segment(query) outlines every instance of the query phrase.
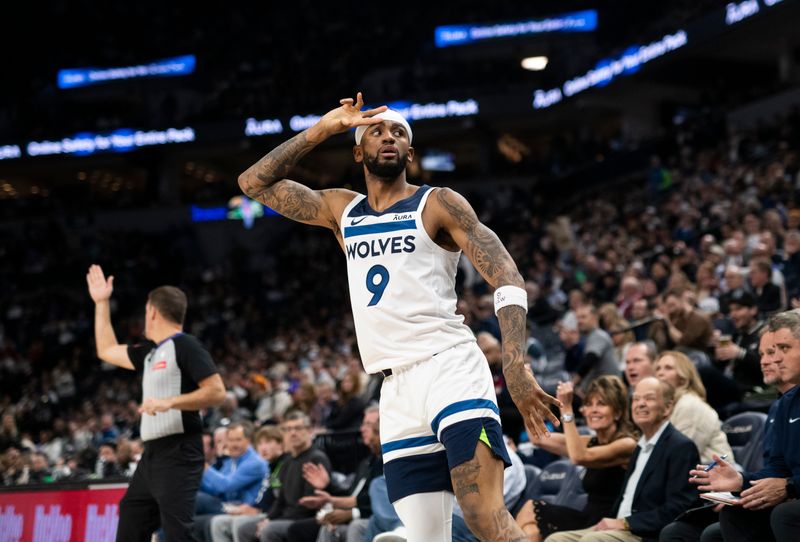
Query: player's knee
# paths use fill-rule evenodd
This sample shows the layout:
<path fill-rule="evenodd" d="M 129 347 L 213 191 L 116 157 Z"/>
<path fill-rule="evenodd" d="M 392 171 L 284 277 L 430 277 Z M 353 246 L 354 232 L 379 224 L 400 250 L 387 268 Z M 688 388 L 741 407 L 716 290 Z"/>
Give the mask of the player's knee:
<path fill-rule="evenodd" d="M 496 532 L 499 526 L 505 526 L 509 529 L 514 521 L 510 514 L 504 506 L 496 507 L 487 506 L 485 502 L 482 506 L 478 503 L 469 503 L 466 509 L 460 504 L 464 517 L 465 522 L 471 531 L 481 540 L 491 540 L 492 533 Z"/>
<path fill-rule="evenodd" d="M 485 503 L 481 504 L 480 494 L 476 493 L 474 495 L 464 496 L 460 496 L 458 499 L 458 503 L 464 515 L 465 520 L 469 525 L 469 523 L 478 521 L 487 514 L 487 507 Z"/>
<path fill-rule="evenodd" d="M 490 449 L 479 443 L 476 448 L 474 458 L 453 468 L 451 474 L 455 494 L 468 525 L 480 525 L 487 522 L 491 522 L 492 515 L 501 512 L 508 514 L 504 506 L 502 491 L 503 481 L 503 475 L 502 462 L 493 455 Z"/>

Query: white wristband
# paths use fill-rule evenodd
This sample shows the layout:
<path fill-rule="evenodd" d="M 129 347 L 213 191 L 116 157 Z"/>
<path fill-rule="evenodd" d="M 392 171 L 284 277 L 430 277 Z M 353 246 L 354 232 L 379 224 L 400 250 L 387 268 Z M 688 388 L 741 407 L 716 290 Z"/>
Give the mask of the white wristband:
<path fill-rule="evenodd" d="M 516 305 L 522 307 L 527 314 L 528 307 L 527 298 L 527 292 L 523 289 L 515 286 L 507 285 L 499 287 L 495 291 L 494 295 L 495 315 L 502 308 L 509 305 Z"/>

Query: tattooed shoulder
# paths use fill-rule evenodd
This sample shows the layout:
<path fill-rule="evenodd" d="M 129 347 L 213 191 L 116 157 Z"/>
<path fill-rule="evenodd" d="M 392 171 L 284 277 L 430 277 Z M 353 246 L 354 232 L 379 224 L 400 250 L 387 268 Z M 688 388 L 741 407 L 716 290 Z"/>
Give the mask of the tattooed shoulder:
<path fill-rule="evenodd" d="M 314 192 L 306 187 L 292 181 L 285 180 L 276 184 L 264 195 L 263 200 L 267 205 L 287 218 L 304 222 L 315 221 L 319 216 L 322 207 Z"/>
<path fill-rule="evenodd" d="M 474 228 L 478 221 L 474 211 L 465 201 L 459 201 L 464 198 L 448 188 L 439 188 L 436 193 L 436 197 L 437 201 L 446 212 L 454 219 L 455 219 L 460 227 L 465 229 L 470 228 Z"/>
<path fill-rule="evenodd" d="M 495 233 L 479 221 L 475 212 L 466 200 L 460 195 L 448 189 L 439 189 L 436 195 L 438 202 L 451 219 L 448 231 L 458 241 L 459 245 L 476 268 L 493 287 L 505 284 L 522 284 L 521 278 L 512 259 Z"/>

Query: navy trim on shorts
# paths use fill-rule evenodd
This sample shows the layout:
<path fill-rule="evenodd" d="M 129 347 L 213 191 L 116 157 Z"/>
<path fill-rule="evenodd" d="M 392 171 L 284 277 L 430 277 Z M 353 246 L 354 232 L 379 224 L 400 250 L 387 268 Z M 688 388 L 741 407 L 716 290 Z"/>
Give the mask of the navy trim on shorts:
<path fill-rule="evenodd" d="M 477 409 L 490 409 L 499 416 L 499 409 L 496 403 L 488 399 L 469 399 L 456 402 L 449 405 L 443 409 L 436 415 L 431 424 L 433 434 L 438 436 L 439 432 L 439 426 L 444 418 L 459 412 Z"/>
<path fill-rule="evenodd" d="M 415 437 L 388 442 L 381 445 L 382 453 L 384 456 L 389 452 L 398 450 L 400 449 L 424 446 L 438 443 L 438 441 L 434 435 L 429 436 Z"/>
<path fill-rule="evenodd" d="M 404 497 L 414 494 L 444 491 L 453 492 L 447 456 L 445 450 L 428 454 L 415 455 L 395 459 L 384 464 L 384 472 L 386 479 L 389 501 L 393 503 Z"/>
<path fill-rule="evenodd" d="M 485 429 L 493 454 L 503 461 L 506 468 L 512 465 L 508 453 L 500 424 L 495 419 L 483 417 L 470 419 L 455 423 L 442 430 L 441 441 L 445 447 L 449 469 L 453 469 L 461 464 L 473 459 L 481 433 Z"/>

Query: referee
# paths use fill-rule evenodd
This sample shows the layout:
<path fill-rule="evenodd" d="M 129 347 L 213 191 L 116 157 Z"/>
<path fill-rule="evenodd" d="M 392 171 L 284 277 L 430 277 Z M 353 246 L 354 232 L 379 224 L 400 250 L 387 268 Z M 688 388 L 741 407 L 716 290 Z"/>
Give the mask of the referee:
<path fill-rule="evenodd" d="M 103 361 L 142 374 L 143 400 L 139 410 L 142 415 L 140 430 L 145 449 L 121 504 L 116 541 L 149 542 L 154 531 L 163 526 L 167 542 L 196 540 L 192 528 L 195 499 L 204 467 L 202 440 L 202 422 L 198 410 L 222 403 L 225 394 L 223 382 L 209 354 L 194 337 L 181 333 L 188 299 L 177 287 L 160 286 L 149 293 L 145 309 L 145 336 L 149 342 L 141 345 L 130 346 L 118 344 L 111 322 L 109 302 L 113 289 L 113 276 L 106 279 L 99 265 L 92 265 L 87 274 L 88 290 L 95 304 L 95 331 L 97 354 Z"/>

